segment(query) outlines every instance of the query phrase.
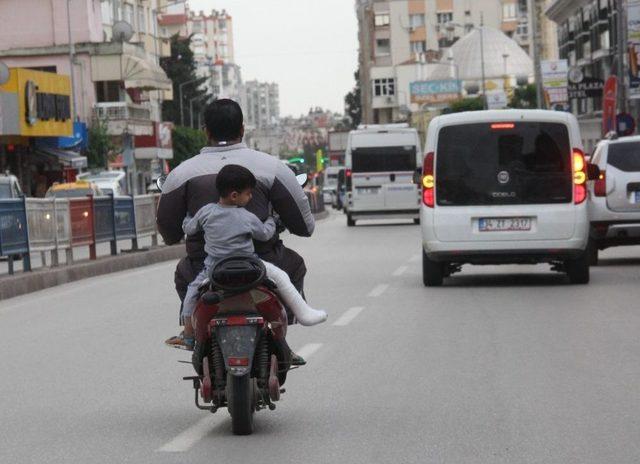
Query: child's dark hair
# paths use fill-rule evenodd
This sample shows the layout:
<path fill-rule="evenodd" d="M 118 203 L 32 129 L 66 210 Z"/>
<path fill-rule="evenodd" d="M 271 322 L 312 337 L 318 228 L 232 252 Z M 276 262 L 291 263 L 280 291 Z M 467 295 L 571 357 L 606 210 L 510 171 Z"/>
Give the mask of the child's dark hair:
<path fill-rule="evenodd" d="M 218 173 L 216 179 L 216 188 L 218 191 L 220 197 L 227 197 L 233 192 L 241 192 L 249 188 L 253 189 L 256 185 L 256 179 L 252 172 L 242 166 L 236 165 L 225 165 Z"/>

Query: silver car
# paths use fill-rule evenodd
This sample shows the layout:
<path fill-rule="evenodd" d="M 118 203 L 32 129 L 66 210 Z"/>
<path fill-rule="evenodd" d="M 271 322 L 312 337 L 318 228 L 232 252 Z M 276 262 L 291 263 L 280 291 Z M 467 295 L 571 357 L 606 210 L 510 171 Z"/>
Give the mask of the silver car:
<path fill-rule="evenodd" d="M 598 264 L 598 251 L 612 246 L 633 245 L 640 244 L 640 136 L 622 137 L 618 138 L 614 137 L 610 139 L 602 140 L 597 146 L 591 159 L 591 163 L 597 165 L 601 171 L 598 179 L 589 182 L 589 216 L 591 224 L 590 237 L 590 260 L 592 265 Z"/>

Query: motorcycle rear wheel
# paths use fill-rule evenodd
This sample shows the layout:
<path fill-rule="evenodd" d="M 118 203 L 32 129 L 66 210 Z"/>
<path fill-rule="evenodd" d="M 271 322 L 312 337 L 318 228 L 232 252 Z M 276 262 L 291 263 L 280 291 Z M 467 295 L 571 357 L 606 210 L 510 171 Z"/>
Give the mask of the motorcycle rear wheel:
<path fill-rule="evenodd" d="M 228 374 L 227 381 L 227 394 L 228 410 L 231 416 L 232 422 L 232 432 L 236 435 L 249 435 L 253 433 L 254 426 L 253 417 L 255 409 L 255 383 L 249 374 L 239 377 Z"/>

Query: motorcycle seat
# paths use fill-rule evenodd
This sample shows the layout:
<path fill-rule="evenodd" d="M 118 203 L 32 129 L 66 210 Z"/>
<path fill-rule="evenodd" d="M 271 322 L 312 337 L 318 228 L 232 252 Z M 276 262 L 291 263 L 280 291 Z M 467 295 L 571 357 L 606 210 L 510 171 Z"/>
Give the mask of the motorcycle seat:
<path fill-rule="evenodd" d="M 266 269 L 263 262 L 260 259 L 253 256 L 239 255 L 232 255 L 221 260 L 212 267 L 209 278 L 212 287 L 225 291 L 234 292 L 240 292 L 247 291 L 256 287 L 264 283 L 266 276 Z"/>

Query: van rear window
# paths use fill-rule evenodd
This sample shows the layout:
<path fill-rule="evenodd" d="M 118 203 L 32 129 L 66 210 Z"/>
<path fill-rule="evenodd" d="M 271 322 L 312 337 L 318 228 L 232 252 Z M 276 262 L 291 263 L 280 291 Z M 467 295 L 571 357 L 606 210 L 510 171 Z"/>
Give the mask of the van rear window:
<path fill-rule="evenodd" d="M 640 142 L 627 142 L 625 143 L 614 143 L 609 145 L 607 163 L 612 166 L 622 171 L 629 172 L 640 171 Z"/>
<path fill-rule="evenodd" d="M 528 204 L 561 203 L 571 202 L 573 190 L 570 141 L 567 126 L 560 123 L 526 122 L 516 122 L 505 124 L 480 123 L 465 125 L 448 126 L 440 130 L 436 155 L 436 196 L 438 205 L 446 206 Z"/>
<path fill-rule="evenodd" d="M 416 158 L 416 146 L 402 146 L 400 147 L 378 147 L 358 148 L 352 150 L 352 172 L 387 172 L 410 171 L 415 171 L 417 167 Z"/>

